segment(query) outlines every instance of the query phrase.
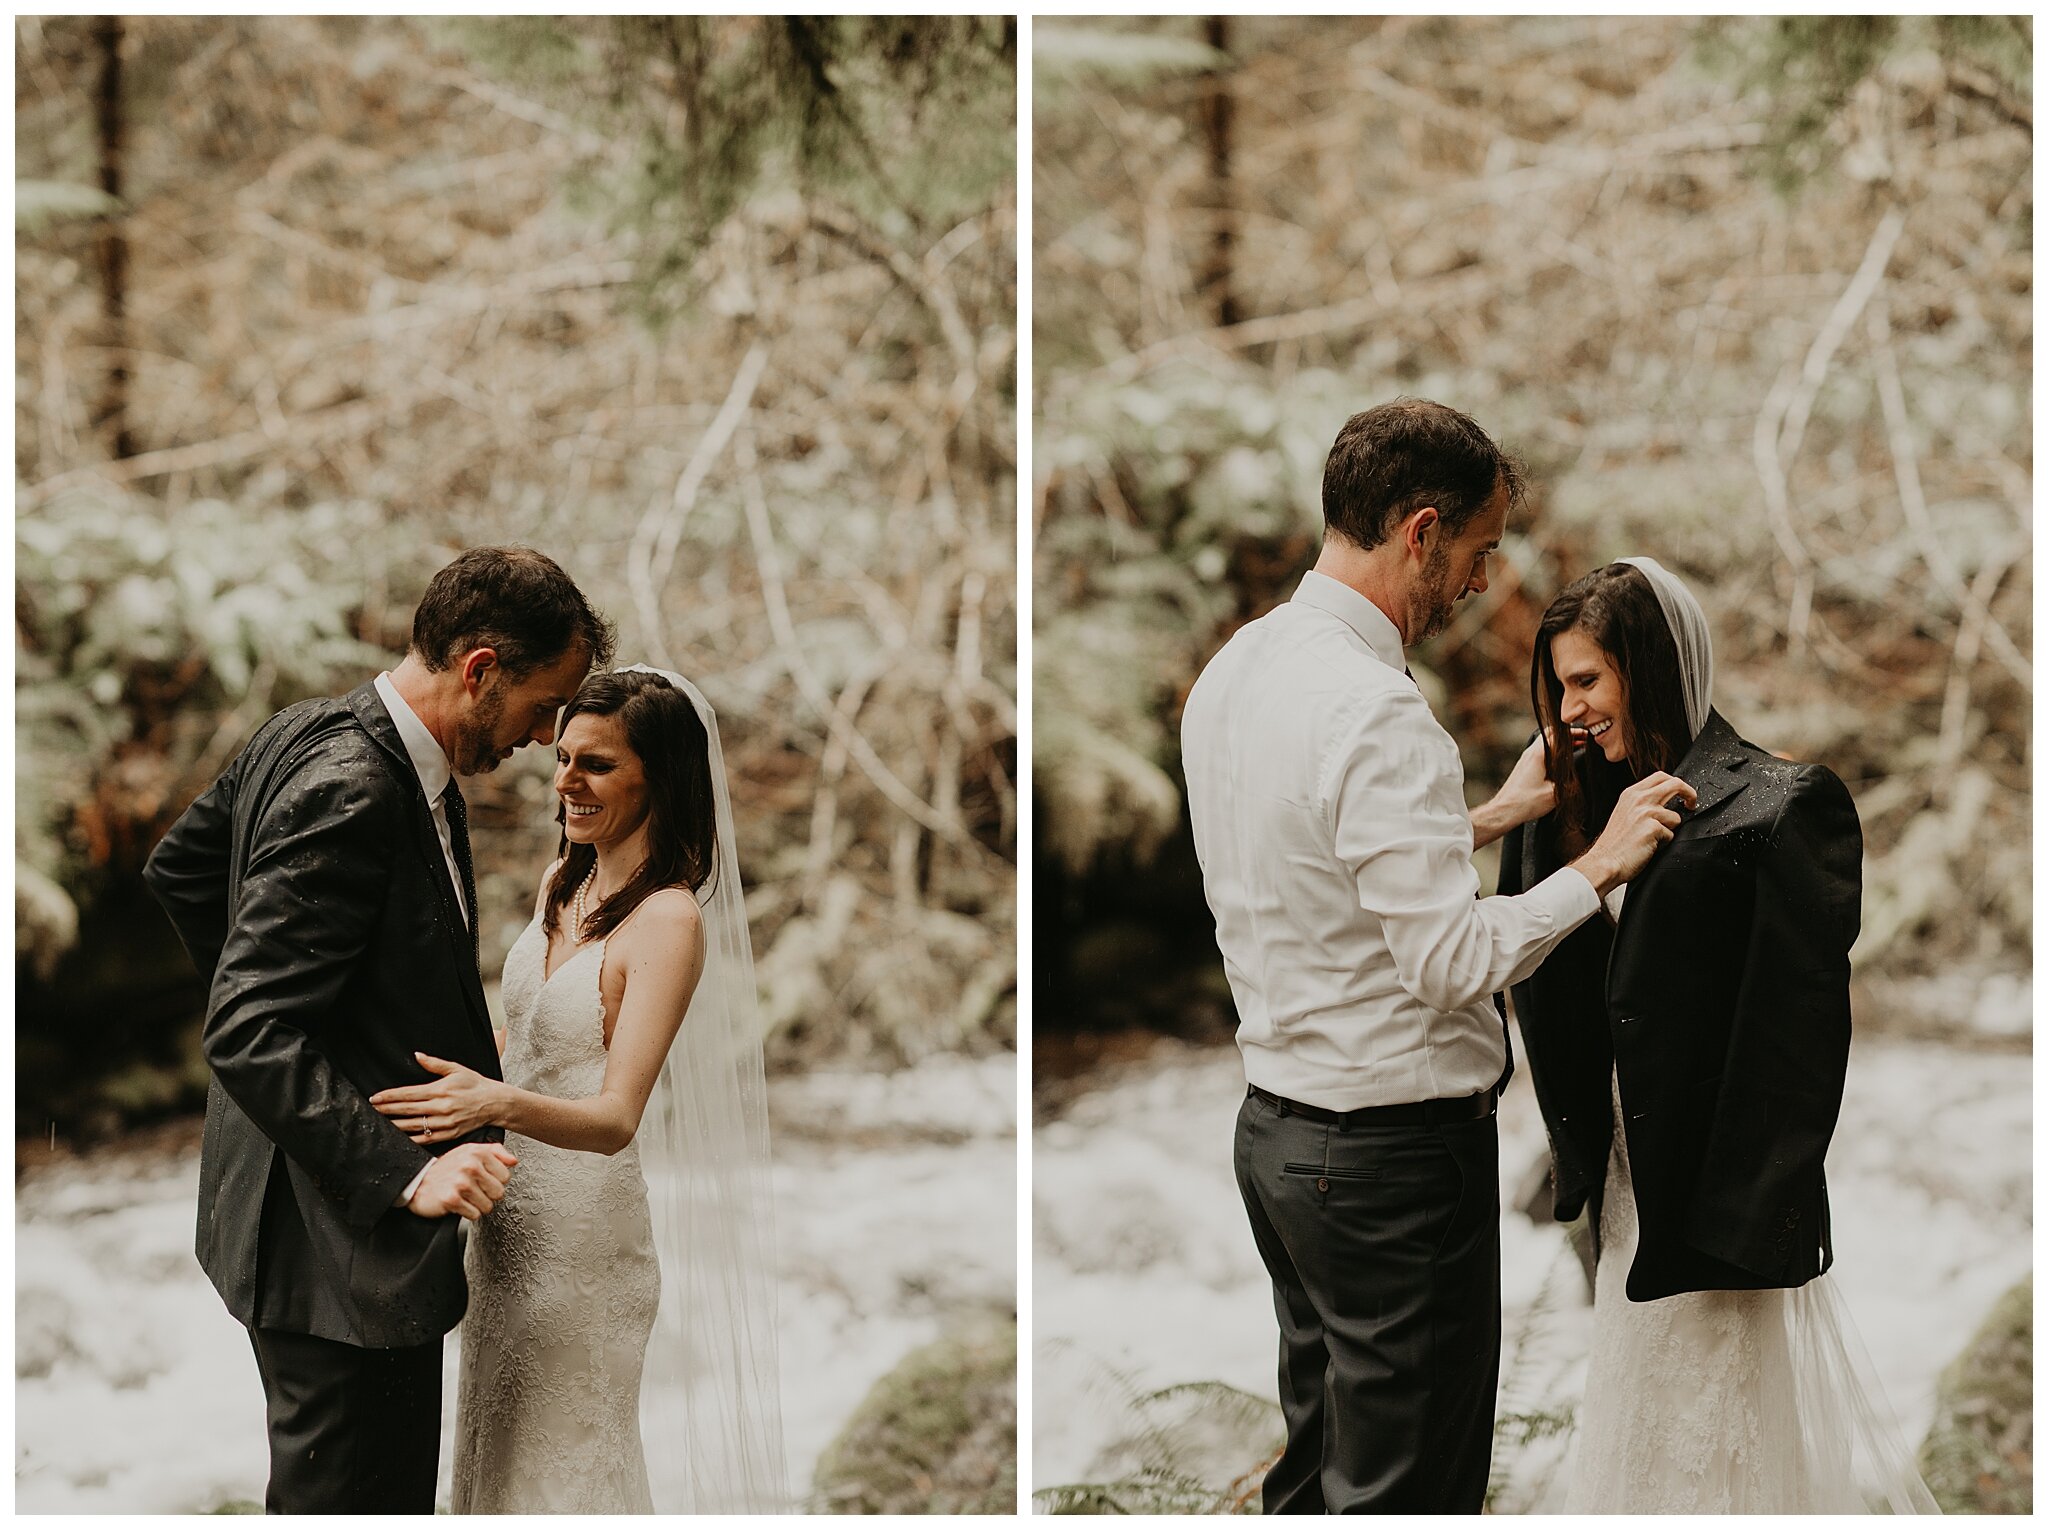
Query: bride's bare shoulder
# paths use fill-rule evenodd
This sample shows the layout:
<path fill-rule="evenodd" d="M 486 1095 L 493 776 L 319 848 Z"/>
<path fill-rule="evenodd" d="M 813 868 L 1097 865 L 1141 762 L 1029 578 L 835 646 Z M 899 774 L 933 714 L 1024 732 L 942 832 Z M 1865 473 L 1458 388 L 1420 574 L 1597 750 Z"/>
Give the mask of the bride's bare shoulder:
<path fill-rule="evenodd" d="M 652 993 L 672 987 L 683 995 L 693 990 L 703 970 L 705 954 L 701 912 L 694 897 L 683 887 L 669 887 L 650 892 L 611 936 L 600 982 L 615 983 L 620 999 L 634 983 L 653 984 Z"/>
<path fill-rule="evenodd" d="M 696 899 L 686 887 L 670 886 L 649 893 L 635 912 L 632 922 L 641 925 L 649 937 L 658 940 L 671 940 L 679 937 L 694 938 L 702 926 L 702 912 Z"/>
<path fill-rule="evenodd" d="M 624 953 L 634 965 L 646 960 L 685 955 L 692 966 L 702 954 L 702 913 L 695 897 L 685 887 L 671 886 L 651 891 L 614 934 L 614 943 L 626 946 Z"/>

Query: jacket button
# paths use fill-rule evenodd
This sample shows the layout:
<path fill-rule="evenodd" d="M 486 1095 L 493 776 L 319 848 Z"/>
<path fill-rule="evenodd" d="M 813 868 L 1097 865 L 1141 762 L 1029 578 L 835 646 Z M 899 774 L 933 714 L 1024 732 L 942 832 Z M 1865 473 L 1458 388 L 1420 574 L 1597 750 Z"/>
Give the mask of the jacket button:
<path fill-rule="evenodd" d="M 1327 1192 L 1330 1187 L 1330 1180 L 1326 1177 L 1319 1177 L 1317 1181 L 1317 1188 L 1319 1192 Z"/>

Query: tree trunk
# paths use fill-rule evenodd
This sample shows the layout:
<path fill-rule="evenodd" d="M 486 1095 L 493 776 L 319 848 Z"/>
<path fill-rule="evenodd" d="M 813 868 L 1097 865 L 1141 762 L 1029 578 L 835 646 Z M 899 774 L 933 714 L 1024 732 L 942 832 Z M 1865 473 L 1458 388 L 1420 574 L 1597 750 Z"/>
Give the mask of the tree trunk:
<path fill-rule="evenodd" d="M 125 308 L 128 252 L 123 213 L 115 212 L 103 219 L 97 245 L 103 296 L 103 336 L 110 360 L 95 424 L 110 437 L 114 458 L 127 458 L 137 453 L 128 422 L 129 367 Z M 93 28 L 100 66 L 95 96 L 100 187 L 110 198 L 121 198 L 124 131 L 121 52 L 124 30 L 121 17 L 98 17 Z"/>
<path fill-rule="evenodd" d="M 1243 317 L 1234 292 L 1234 249 L 1236 229 L 1236 210 L 1231 177 L 1233 106 L 1227 63 L 1211 71 L 1203 80 L 1202 113 L 1209 156 L 1209 199 L 1212 221 L 1211 243 L 1200 281 L 1201 292 L 1210 301 L 1217 325 L 1232 325 Z M 1230 18 L 1226 16 L 1205 17 L 1205 40 L 1213 50 L 1228 55 Z"/>

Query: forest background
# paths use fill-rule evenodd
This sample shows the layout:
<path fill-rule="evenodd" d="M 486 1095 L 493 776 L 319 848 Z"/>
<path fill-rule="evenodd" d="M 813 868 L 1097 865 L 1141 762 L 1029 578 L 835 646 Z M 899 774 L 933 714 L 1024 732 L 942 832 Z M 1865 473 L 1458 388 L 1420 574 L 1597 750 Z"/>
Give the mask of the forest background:
<path fill-rule="evenodd" d="M 910 1069 L 932 1058 L 1005 1066 L 1015 1047 L 1015 19 L 994 18 L 517 18 L 17 18 L 16 1157 L 31 1167 L 149 1122 L 185 1143 L 207 1079 L 196 1041 L 205 991 L 138 878 L 154 841 L 272 711 L 303 696 L 340 693 L 398 660 L 425 580 L 462 546 L 519 542 L 550 552 L 620 626 L 619 654 L 690 673 L 721 713 L 773 1072 Z M 484 972 L 494 979 L 556 844 L 551 751 L 531 748 L 469 787 Z M 918 1502 L 989 1490 L 1014 1466 L 996 1383 L 985 1377 L 967 1483 L 925 1480 Z M 834 1111 L 789 1129 L 832 1140 Z M 843 1129 L 884 1137 L 888 1111 Z"/>
<path fill-rule="evenodd" d="M 1858 1034 L 1920 1038 L 1968 1052 L 2026 1051 L 2031 935 L 2032 286 L 2031 23 L 2024 18 L 1570 19 L 1201 17 L 1044 22 L 1034 30 L 1034 1032 L 1042 1332 L 1049 1250 L 1092 1215 L 1050 1200 L 1046 1128 L 1092 1092 L 1126 1085 L 1161 1037 L 1227 1042 L 1235 1021 L 1192 851 L 1178 760 L 1178 713 L 1196 673 L 1237 627 L 1288 596 L 1319 545 L 1322 459 L 1348 414 L 1401 394 L 1466 409 L 1530 470 L 1530 503 L 1450 630 L 1410 654 L 1418 681 L 1461 748 L 1473 801 L 1497 787 L 1532 730 L 1528 666 L 1537 617 L 1564 583 L 1624 553 L 1654 554 L 1698 592 L 1714 628 L 1717 704 L 1746 738 L 1837 771 L 1854 793 L 1866 838 L 1864 927 L 1853 956 Z M 2001 1403 L 1996 1480 L 2030 1475 L 2031 1395 Z M 1155 1488 L 1185 1482 L 1157 1434 L 1131 1426 Z M 1059 1250 L 1077 1284 L 1108 1251 Z M 1170 1502 L 1241 1504 L 1238 1487 Z"/>

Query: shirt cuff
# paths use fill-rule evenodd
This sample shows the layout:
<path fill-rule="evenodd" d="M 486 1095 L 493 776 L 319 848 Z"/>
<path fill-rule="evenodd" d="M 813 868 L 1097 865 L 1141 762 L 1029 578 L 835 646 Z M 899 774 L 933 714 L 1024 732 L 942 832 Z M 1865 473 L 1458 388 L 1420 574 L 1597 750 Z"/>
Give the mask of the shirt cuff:
<path fill-rule="evenodd" d="M 1582 923 L 1600 909 L 1601 901 L 1597 890 L 1589 878 L 1575 867 L 1566 866 L 1551 874 L 1532 891 L 1543 895 L 1542 904 L 1567 931 Z"/>
<path fill-rule="evenodd" d="M 405 1188 L 395 1204 L 400 1207 L 409 1207 L 411 1200 L 428 1172 L 434 1164 L 432 1159 L 413 1178 Z"/>

